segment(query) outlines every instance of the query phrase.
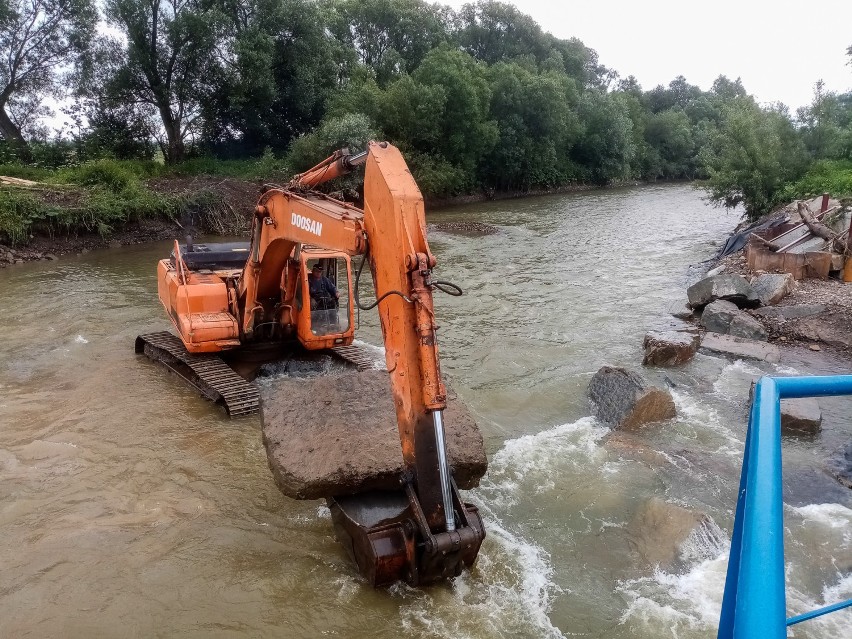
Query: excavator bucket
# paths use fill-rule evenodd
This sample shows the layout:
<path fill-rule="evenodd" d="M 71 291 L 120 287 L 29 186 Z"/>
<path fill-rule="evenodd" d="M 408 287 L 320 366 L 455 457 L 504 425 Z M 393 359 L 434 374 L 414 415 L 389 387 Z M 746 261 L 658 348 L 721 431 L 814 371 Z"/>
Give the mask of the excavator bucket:
<path fill-rule="evenodd" d="M 407 484 L 405 491 L 375 491 L 349 496 L 329 498 L 328 502 L 336 535 L 363 576 L 375 587 L 389 586 L 397 581 L 404 581 L 413 586 L 425 585 L 459 576 L 464 567 L 473 565 L 486 532 L 476 506 L 461 502 L 456 486 L 452 485 L 454 508 L 462 525 L 454 531 L 431 533 L 413 487 Z"/>

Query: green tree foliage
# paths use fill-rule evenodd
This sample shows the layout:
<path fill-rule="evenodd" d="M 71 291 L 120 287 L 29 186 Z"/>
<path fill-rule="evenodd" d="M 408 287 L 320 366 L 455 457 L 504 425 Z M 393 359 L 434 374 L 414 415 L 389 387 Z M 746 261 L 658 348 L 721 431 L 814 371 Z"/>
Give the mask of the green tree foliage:
<path fill-rule="evenodd" d="M 33 158 L 24 134 L 38 119 L 47 113 L 43 103 L 46 97 L 61 97 L 70 76 L 71 67 L 79 62 L 89 46 L 94 33 L 97 15 L 93 0 L 0 0 L 0 127 L 0 133 L 25 162 Z"/>
<path fill-rule="evenodd" d="M 229 22 L 220 47 L 228 51 L 219 67 L 210 70 L 216 74 L 214 83 L 206 89 L 202 138 L 207 149 L 219 155 L 257 154 L 268 147 L 281 151 L 287 148 L 293 139 L 310 131 L 322 120 L 327 101 L 338 86 L 340 68 L 346 54 L 338 42 L 327 33 L 325 15 L 319 5 L 311 0 L 257 0 L 251 3 L 228 0 L 223 8 Z"/>
<path fill-rule="evenodd" d="M 683 110 L 674 108 L 649 115 L 645 129 L 645 139 L 653 154 L 652 162 L 655 166 L 654 174 L 666 178 L 690 178 L 696 176 L 697 160 L 692 122 Z"/>
<path fill-rule="evenodd" d="M 155 136 L 167 163 L 181 162 L 186 154 L 186 144 L 199 132 L 202 100 L 206 81 L 217 76 L 216 49 L 222 31 L 223 13 L 204 0 L 106 0 L 106 14 L 111 24 L 119 29 L 126 38 L 125 51 L 111 79 L 103 88 L 108 99 L 117 105 L 133 104 L 149 122 L 151 134 Z"/>
<path fill-rule="evenodd" d="M 376 138 L 376 133 L 371 124 L 369 118 L 362 114 L 347 114 L 340 117 L 334 117 L 324 121 L 322 125 L 310 133 L 296 139 L 293 144 L 288 158 L 294 171 L 301 172 L 310 168 L 339 149 L 349 148 L 351 153 L 356 153 L 366 148 L 367 142 Z"/>
<path fill-rule="evenodd" d="M 725 110 L 722 126 L 704 150 L 704 161 L 709 173 L 707 188 L 710 201 L 731 209 L 741 204 L 748 219 L 753 220 L 768 212 L 782 201 L 784 186 L 802 176 L 807 167 L 807 158 L 804 146 L 789 118 L 782 112 L 775 110 L 764 111 L 752 104 L 733 104 Z"/>
<path fill-rule="evenodd" d="M 598 64 L 597 54 L 575 38 L 565 40 L 559 39 L 544 31 L 533 19 L 510 4 L 493 0 L 480 0 L 462 7 L 456 20 L 457 26 L 454 37 L 460 47 L 478 60 L 490 65 L 500 62 L 524 62 L 542 69 L 563 73 L 579 82 L 581 86 L 600 84 L 600 77 L 606 73 L 606 69 Z"/>
<path fill-rule="evenodd" d="M 413 72 L 429 52 L 448 39 L 448 34 L 445 26 L 447 18 L 446 9 L 420 0 L 332 0 L 328 3 L 329 29 L 338 41 L 356 54 L 359 63 L 372 70 L 379 85 L 384 87 L 392 80 L 404 74 Z"/>
<path fill-rule="evenodd" d="M 812 165 L 804 176 L 785 189 L 785 200 L 812 198 L 827 192 L 839 198 L 852 198 L 852 160 L 819 160 Z"/>
<path fill-rule="evenodd" d="M 462 170 L 474 173 L 480 159 L 492 149 L 497 139 L 497 127 L 495 122 L 488 117 L 491 94 L 485 67 L 463 52 L 446 47 L 441 47 L 430 52 L 412 75 L 414 82 L 435 92 L 439 91 L 444 93 L 443 104 L 437 119 L 439 130 L 438 137 L 429 148 L 418 148 L 424 152 L 434 152 Z"/>
<path fill-rule="evenodd" d="M 794 124 L 786 110 L 760 108 L 739 81 L 719 76 L 707 92 L 680 77 L 645 92 L 633 76 L 623 79 L 599 63 L 597 54 L 575 38 L 557 39 L 511 3 L 477 0 L 456 11 L 427 0 L 104 0 L 104 15 L 121 36 L 94 38 L 95 0 L 0 0 L 0 83 L 1 160 L 25 157 L 56 167 L 104 158 L 152 158 L 158 145 L 165 161 L 189 173 L 240 164 L 239 157 L 265 155 L 248 163 L 251 175 L 281 169 L 282 162 L 300 171 L 340 146 L 360 148 L 369 137 L 387 139 L 401 147 L 427 197 L 485 191 L 545 189 L 578 182 L 602 184 L 625 179 L 709 179 L 711 197 L 724 205 L 744 204 L 750 216 L 767 209 L 813 159 L 852 160 L 852 94 L 837 95 L 818 85 L 811 105 L 799 111 Z M 81 86 L 59 140 L 48 143 L 42 117 L 47 97 L 57 94 L 60 84 Z"/>
<path fill-rule="evenodd" d="M 629 168 L 635 152 L 635 146 L 632 134 L 632 121 L 620 102 L 614 96 L 595 90 L 590 90 L 583 94 L 578 107 L 578 112 L 583 132 L 581 138 L 570 150 L 571 159 L 582 169 L 582 176 L 593 183 L 602 185 L 612 181 L 629 177 Z"/>
<path fill-rule="evenodd" d="M 852 159 L 852 94 L 839 95 L 826 90 L 824 83 L 821 79 L 814 86 L 814 94 L 811 104 L 798 110 L 797 118 L 805 145 L 815 159 Z"/>
<path fill-rule="evenodd" d="M 474 3 L 464 5 L 459 14 L 460 27 L 456 36 L 461 48 L 477 59 L 488 64 L 514 60 L 520 57 L 528 56 L 537 61 L 545 59 L 550 51 L 549 44 L 540 26 L 529 16 L 522 13 L 511 4 L 489 0 L 480 0 Z"/>
<path fill-rule="evenodd" d="M 499 138 L 494 150 L 483 159 L 481 173 L 486 185 L 497 190 L 522 190 L 551 187 L 564 183 L 574 176 L 565 162 L 566 152 L 579 137 L 580 127 L 576 111 L 579 96 L 574 80 L 556 72 L 537 74 L 515 63 L 498 63 L 489 69 L 492 95 L 490 109 L 491 116 L 496 120 Z"/>

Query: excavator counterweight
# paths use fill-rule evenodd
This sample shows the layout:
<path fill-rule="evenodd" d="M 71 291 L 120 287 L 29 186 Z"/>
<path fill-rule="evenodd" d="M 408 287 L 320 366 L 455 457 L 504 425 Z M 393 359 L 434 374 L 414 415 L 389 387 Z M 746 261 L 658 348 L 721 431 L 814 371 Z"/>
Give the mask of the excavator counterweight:
<path fill-rule="evenodd" d="M 386 143 L 370 142 L 365 152 L 355 155 L 340 150 L 310 170 L 294 177 L 285 187 L 267 187 L 254 209 L 250 244 L 180 246 L 176 241 L 171 257 L 158 262 L 158 295 L 180 338 L 154 333 L 137 337 L 136 351 L 164 364 L 209 398 L 223 404 L 232 416 L 257 411 L 257 395 L 245 390 L 259 362 L 297 353 L 328 353 L 360 366 L 365 360 L 353 343 L 355 301 L 364 310 L 377 306 L 384 340 L 386 367 L 397 428 L 401 469 L 391 485 L 349 494 L 332 486 L 325 492 L 336 534 L 364 576 L 376 587 L 402 580 L 418 586 L 457 576 L 465 566 L 472 566 L 486 533 L 477 509 L 461 500 L 449 461 L 444 422 L 447 394 L 439 364 L 433 290 L 449 288 L 432 276 L 436 261 L 427 244 L 423 198 L 398 149 Z M 364 209 L 320 193 L 314 188 L 364 164 Z M 362 256 L 373 277 L 376 302 L 368 308 L 360 303 L 351 265 L 352 256 Z M 310 414 L 304 414 L 304 428 L 313 428 Z M 366 485 L 380 485 L 381 478 L 367 479 Z M 352 460 L 339 459 L 342 469 Z"/>

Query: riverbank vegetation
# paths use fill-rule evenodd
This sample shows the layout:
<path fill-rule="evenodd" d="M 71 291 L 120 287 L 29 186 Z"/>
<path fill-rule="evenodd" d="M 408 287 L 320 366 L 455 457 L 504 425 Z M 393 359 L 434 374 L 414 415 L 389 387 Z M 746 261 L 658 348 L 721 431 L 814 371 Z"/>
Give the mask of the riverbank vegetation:
<path fill-rule="evenodd" d="M 361 148 L 368 139 L 388 139 L 401 148 L 426 198 L 553 189 L 626 180 L 706 179 L 710 199 L 726 206 L 743 205 L 749 218 L 758 216 L 792 193 L 825 186 L 848 189 L 852 151 L 852 95 L 833 95 L 818 86 L 812 105 L 793 115 L 782 106 L 760 107 L 739 81 L 720 76 L 706 92 L 681 77 L 649 90 L 601 64 L 595 51 L 576 39 L 558 39 L 508 3 L 480 0 L 457 11 L 421 0 L 164 0 L 155 3 L 139 0 L 0 0 L 0 174 L 41 183 L 28 189 L 0 185 L 0 241 L 23 242 L 30 234 L 85 230 L 103 233 L 141 216 L 178 218 L 194 211 L 235 209 L 233 202 L 211 187 L 214 176 L 251 186 L 279 180 L 312 165 L 339 147 Z M 64 122 L 50 130 L 47 122 Z"/>

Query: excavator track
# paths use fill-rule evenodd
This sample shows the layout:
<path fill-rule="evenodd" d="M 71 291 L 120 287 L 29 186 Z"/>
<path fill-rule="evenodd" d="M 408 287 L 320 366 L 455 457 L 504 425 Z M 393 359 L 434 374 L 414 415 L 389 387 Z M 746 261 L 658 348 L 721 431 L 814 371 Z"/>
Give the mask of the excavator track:
<path fill-rule="evenodd" d="M 376 370 L 377 364 L 373 356 L 364 350 L 353 345 L 343 346 L 335 347 L 329 350 L 336 356 L 355 366 L 359 372 L 369 370 Z M 383 371 L 386 367 L 382 365 L 380 367 Z"/>
<path fill-rule="evenodd" d="M 224 407 L 230 417 L 250 415 L 259 411 L 259 391 L 254 385 L 241 377 L 218 356 L 205 354 L 199 355 L 189 353 L 179 338 L 168 332 L 159 332 L 137 336 L 135 344 L 135 353 L 146 355 L 149 359 L 161 363 L 181 377 L 208 399 Z"/>
<path fill-rule="evenodd" d="M 224 407 L 229 416 L 235 417 L 253 414 L 259 412 L 259 391 L 253 384 L 240 376 L 219 356 L 206 354 L 200 355 L 189 353 L 179 338 L 169 332 L 159 332 L 137 336 L 135 346 L 135 352 L 146 356 L 153 361 L 159 362 L 178 375 L 208 399 Z M 350 345 L 337 347 L 329 350 L 332 355 L 353 365 L 360 371 L 376 369 L 376 362 L 373 355 L 358 347 Z"/>

